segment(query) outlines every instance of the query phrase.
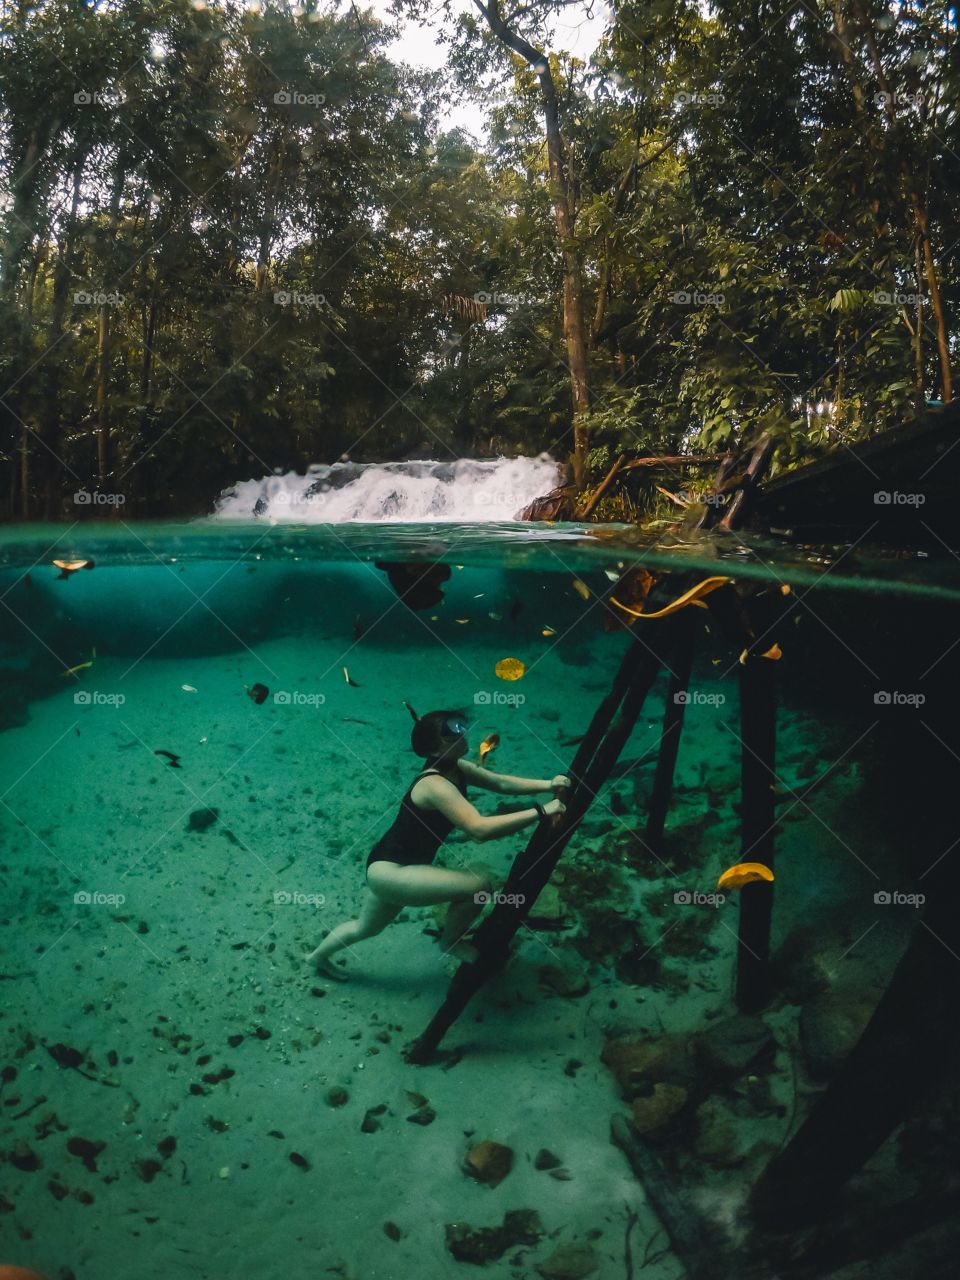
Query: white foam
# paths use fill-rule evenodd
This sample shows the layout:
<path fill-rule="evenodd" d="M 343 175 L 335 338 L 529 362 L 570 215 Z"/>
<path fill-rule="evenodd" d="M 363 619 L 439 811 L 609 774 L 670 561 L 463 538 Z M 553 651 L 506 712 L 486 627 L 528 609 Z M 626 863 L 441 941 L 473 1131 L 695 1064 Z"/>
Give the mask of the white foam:
<path fill-rule="evenodd" d="M 221 519 L 248 519 L 255 514 L 272 522 L 319 523 L 374 522 L 434 522 L 471 523 L 512 521 L 530 501 L 560 484 L 560 465 L 546 454 L 538 456 L 483 461 L 464 459 L 446 463 L 430 460 L 381 464 L 342 463 L 313 467 L 305 477 L 293 472 L 237 483 L 217 500 L 214 516 Z"/>

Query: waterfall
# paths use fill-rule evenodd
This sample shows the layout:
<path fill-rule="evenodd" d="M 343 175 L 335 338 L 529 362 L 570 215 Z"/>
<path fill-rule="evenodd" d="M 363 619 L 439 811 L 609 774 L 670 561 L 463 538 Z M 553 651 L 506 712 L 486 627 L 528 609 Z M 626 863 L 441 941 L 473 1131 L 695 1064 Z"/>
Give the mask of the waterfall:
<path fill-rule="evenodd" d="M 513 521 L 528 503 L 561 483 L 559 465 L 545 453 L 537 457 L 504 458 L 492 460 L 420 461 L 360 464 L 346 462 L 310 467 L 305 477 L 293 472 L 235 483 L 217 499 L 214 516 L 221 519 L 248 519 L 255 515 L 272 521 L 300 523 L 391 522 L 437 522 L 466 523 Z"/>

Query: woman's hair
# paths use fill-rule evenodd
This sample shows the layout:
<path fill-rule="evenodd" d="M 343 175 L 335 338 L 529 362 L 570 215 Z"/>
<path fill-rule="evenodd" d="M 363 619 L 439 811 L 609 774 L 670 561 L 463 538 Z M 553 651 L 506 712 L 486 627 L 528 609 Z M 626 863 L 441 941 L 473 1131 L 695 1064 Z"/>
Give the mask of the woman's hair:
<path fill-rule="evenodd" d="M 405 704 L 415 719 L 411 737 L 411 745 L 414 752 L 421 757 L 428 759 L 439 754 L 443 748 L 445 740 L 449 740 L 451 736 L 443 727 L 448 719 L 462 718 L 464 713 L 460 710 L 438 710 L 429 712 L 422 716 L 417 716 L 409 704 Z"/>

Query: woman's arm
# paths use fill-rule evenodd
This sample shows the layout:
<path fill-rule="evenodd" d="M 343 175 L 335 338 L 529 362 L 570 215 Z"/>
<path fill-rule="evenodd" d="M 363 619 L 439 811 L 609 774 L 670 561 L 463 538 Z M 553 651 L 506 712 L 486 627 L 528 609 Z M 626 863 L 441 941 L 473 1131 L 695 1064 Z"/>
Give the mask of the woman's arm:
<path fill-rule="evenodd" d="M 437 776 L 431 776 L 420 781 L 417 785 L 416 805 L 441 812 L 460 830 L 473 840 L 483 842 L 508 836 L 538 821 L 541 815 L 540 809 L 532 807 L 501 815 L 484 816 L 461 794 L 452 782 Z M 551 800 L 541 808 L 546 815 L 564 811 L 564 807 L 559 800 Z"/>
<path fill-rule="evenodd" d="M 472 784 L 498 793 L 518 795 L 552 791 L 569 785 L 569 780 L 563 775 L 558 775 L 551 780 L 536 780 L 497 773 L 462 758 L 458 763 L 458 767 L 466 780 Z"/>

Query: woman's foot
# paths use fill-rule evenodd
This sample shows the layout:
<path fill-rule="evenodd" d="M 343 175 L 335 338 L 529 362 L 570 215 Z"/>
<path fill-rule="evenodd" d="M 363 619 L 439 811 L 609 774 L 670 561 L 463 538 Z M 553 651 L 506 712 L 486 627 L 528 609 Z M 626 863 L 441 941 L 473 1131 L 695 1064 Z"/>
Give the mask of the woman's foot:
<path fill-rule="evenodd" d="M 348 975 L 341 969 L 334 965 L 330 958 L 322 957 L 316 960 L 316 971 L 319 976 L 324 976 L 338 981 L 343 982 L 348 980 Z"/>

